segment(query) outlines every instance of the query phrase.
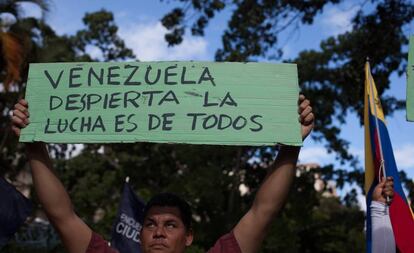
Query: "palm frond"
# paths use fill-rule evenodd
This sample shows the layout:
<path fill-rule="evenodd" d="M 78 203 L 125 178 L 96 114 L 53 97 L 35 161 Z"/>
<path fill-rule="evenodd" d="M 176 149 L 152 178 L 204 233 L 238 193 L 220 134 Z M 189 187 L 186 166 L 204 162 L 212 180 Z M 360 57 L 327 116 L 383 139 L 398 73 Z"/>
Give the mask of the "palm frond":
<path fill-rule="evenodd" d="M 3 61 L 4 65 L 4 69 L 6 73 L 3 82 L 4 88 L 7 92 L 13 82 L 18 82 L 20 79 L 20 69 L 24 59 L 23 54 L 23 49 L 17 37 L 10 33 L 0 32 L 0 39 L 2 54 Z"/>

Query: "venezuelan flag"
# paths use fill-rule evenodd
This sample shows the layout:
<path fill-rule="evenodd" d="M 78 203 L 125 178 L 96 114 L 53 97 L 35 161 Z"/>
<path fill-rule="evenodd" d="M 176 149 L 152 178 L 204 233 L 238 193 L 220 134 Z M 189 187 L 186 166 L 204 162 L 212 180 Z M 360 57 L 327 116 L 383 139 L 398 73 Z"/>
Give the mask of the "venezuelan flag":
<path fill-rule="evenodd" d="M 370 205 L 372 200 L 372 194 L 373 190 L 379 181 L 384 175 L 393 177 L 394 181 L 394 197 L 389 210 L 393 230 L 397 248 L 397 252 L 406 253 L 414 252 L 414 221 L 411 209 L 409 206 L 400 181 L 391 143 L 385 123 L 384 115 L 374 82 L 370 70 L 369 61 L 365 66 L 365 73 L 366 77 L 365 82 L 364 111 L 365 141 L 365 187 L 367 207 L 367 252 L 371 253 L 371 244 L 372 234 Z"/>

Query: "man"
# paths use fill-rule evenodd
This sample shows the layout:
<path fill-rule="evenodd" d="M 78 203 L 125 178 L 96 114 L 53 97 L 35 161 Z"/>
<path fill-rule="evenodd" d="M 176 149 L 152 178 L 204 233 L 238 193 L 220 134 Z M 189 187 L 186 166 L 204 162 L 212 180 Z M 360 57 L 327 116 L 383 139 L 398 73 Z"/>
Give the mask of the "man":
<path fill-rule="evenodd" d="M 289 190 L 295 176 L 296 165 L 300 149 L 300 147 L 282 146 L 270 172 L 262 184 L 249 211 L 242 217 L 233 230 L 220 238 L 209 252 L 223 252 L 251 253 L 258 252 L 260 247 L 273 220 L 285 203 Z M 64 187 L 57 177 L 52 173 L 52 165 L 48 152 L 44 143 L 28 143 L 27 148 L 28 156 L 37 195 L 49 219 L 58 232 L 66 249 L 71 253 L 92 253 L 117 252 L 112 249 L 79 218 L 72 207 L 71 201 Z M 191 215 L 186 210 L 190 208 L 185 202 L 173 195 L 167 194 L 157 196 L 149 201 L 145 213 L 143 227 L 141 233 L 141 246 L 144 253 L 160 252 L 167 253 L 183 253 L 186 247 L 192 244 L 193 234 L 191 227 Z M 310 134 L 314 125 L 314 117 L 310 103 L 304 96 L 300 94 L 298 111 L 302 137 L 304 139 Z M 29 123 L 28 103 L 22 99 L 15 107 L 12 118 L 12 128 L 16 135 L 20 136 L 20 129 L 26 127 Z"/>

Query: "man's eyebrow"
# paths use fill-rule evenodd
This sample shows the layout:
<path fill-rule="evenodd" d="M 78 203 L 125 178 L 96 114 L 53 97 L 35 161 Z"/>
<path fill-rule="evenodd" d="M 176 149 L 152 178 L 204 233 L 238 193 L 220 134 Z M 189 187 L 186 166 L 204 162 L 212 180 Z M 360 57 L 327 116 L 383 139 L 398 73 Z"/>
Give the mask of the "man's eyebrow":
<path fill-rule="evenodd" d="M 145 218 L 144 222 L 155 222 L 155 219 L 148 217 L 149 218 Z"/>
<path fill-rule="evenodd" d="M 168 223 L 166 224 L 171 223 L 180 224 L 180 222 L 178 218 L 171 218 L 167 219 L 164 223 Z"/>

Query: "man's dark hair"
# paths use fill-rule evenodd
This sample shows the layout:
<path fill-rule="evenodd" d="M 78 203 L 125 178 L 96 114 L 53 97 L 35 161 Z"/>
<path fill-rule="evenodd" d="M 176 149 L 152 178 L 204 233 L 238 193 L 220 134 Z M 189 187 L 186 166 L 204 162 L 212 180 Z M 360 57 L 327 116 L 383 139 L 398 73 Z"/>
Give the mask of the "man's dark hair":
<path fill-rule="evenodd" d="M 144 220 L 148 213 L 148 212 L 151 208 L 152 207 L 156 206 L 161 207 L 177 207 L 180 212 L 181 219 L 183 223 L 187 230 L 191 229 L 192 227 L 192 213 L 190 205 L 183 199 L 177 195 L 172 193 L 161 193 L 152 197 L 147 203 L 144 210 Z"/>

